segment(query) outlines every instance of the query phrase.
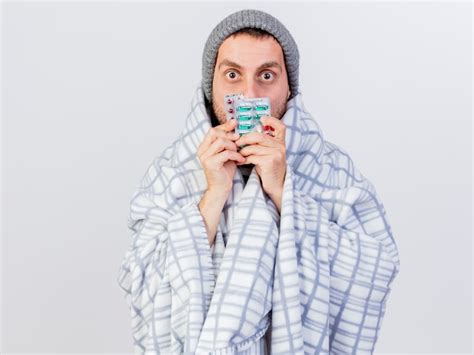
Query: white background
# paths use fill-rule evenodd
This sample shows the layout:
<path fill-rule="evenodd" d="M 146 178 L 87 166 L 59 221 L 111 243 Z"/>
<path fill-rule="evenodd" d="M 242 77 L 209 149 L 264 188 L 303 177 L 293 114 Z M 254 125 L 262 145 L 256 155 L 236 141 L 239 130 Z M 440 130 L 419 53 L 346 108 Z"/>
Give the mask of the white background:
<path fill-rule="evenodd" d="M 292 33 L 300 49 L 300 87 L 305 105 L 319 122 L 326 139 L 347 150 L 362 173 L 374 183 L 386 209 L 400 251 L 401 271 L 393 284 L 375 353 L 471 352 L 472 330 L 472 237 L 471 136 L 472 132 L 471 3 L 387 2 L 277 3 L 229 3 L 75 2 L 25 3 L 3 3 L 2 40 L 2 303 L 2 352 L 59 352 L 132 353 L 132 343 L 129 312 L 116 280 L 120 263 L 130 240 L 127 222 L 130 195 L 149 164 L 181 132 L 193 93 L 201 78 L 201 57 L 204 44 L 213 27 L 229 13 L 244 8 L 260 8 L 279 18 Z"/>

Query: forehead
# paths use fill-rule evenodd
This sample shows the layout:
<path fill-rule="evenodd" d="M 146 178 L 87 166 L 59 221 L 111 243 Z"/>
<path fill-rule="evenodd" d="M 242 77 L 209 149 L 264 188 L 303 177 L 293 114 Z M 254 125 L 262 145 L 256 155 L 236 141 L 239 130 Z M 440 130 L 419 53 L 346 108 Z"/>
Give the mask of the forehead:
<path fill-rule="evenodd" d="M 223 59 L 229 59 L 239 64 L 244 67 L 249 68 L 256 67 L 263 62 L 274 61 L 284 66 L 284 57 L 282 48 L 278 42 L 272 37 L 256 38 L 246 34 L 238 34 L 238 35 L 228 37 L 219 47 L 216 65 L 219 65 Z"/>

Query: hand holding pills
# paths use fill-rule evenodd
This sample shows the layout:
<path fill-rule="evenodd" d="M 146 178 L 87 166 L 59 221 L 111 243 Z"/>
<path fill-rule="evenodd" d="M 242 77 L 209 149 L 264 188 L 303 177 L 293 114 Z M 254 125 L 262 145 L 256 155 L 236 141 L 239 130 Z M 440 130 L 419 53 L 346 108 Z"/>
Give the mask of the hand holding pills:
<path fill-rule="evenodd" d="M 237 165 L 248 164 L 255 164 L 257 173 L 261 180 L 263 189 L 275 202 L 279 210 L 286 171 L 286 162 L 285 125 L 278 119 L 271 116 L 270 99 L 265 97 L 259 98 L 247 98 L 240 94 L 231 94 L 224 97 L 224 103 L 228 120 L 234 119 L 238 121 L 235 131 L 240 137 L 236 142 L 238 152 L 245 157 L 245 162 L 238 162 Z"/>
<path fill-rule="evenodd" d="M 215 127 L 210 128 L 198 149 L 197 154 L 205 173 L 208 185 L 208 189 L 214 192 L 218 195 L 222 194 L 227 196 L 232 187 L 236 166 L 236 162 L 243 162 L 244 158 L 241 154 L 237 152 L 237 146 L 235 142 L 240 136 L 233 132 L 236 125 L 236 120 L 234 119 Z"/>
<path fill-rule="evenodd" d="M 264 116 L 260 118 L 263 125 L 270 126 L 273 130 L 273 135 L 266 134 L 258 132 L 252 132 L 240 137 L 235 143 L 238 146 L 243 146 L 239 153 L 246 158 L 244 163 L 237 163 L 237 165 L 251 163 L 256 165 L 256 171 L 261 180 L 263 189 L 275 202 L 279 210 L 286 172 L 286 146 L 285 142 L 286 126 L 277 118 L 269 116 Z"/>

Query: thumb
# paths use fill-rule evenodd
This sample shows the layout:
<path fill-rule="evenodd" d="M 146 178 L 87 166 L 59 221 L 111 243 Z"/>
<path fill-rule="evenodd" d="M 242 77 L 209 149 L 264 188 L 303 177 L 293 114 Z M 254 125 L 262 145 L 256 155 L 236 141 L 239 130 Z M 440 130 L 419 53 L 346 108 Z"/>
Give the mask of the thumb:
<path fill-rule="evenodd" d="M 220 125 L 215 128 L 217 128 L 225 132 L 231 131 L 235 128 L 236 124 L 236 120 L 233 118 Z"/>

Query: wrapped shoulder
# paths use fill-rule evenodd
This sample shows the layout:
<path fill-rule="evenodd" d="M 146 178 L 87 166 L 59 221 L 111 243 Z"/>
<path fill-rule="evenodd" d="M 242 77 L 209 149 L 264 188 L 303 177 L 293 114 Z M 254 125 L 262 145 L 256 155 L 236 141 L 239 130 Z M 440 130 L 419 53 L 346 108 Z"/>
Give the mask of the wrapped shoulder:
<path fill-rule="evenodd" d="M 166 221 L 174 207 L 176 202 L 172 191 L 172 186 L 178 175 L 175 169 L 169 163 L 172 156 L 174 145 L 172 145 L 167 148 L 148 165 L 144 174 L 135 188 L 130 203 L 129 227 L 132 229 L 135 224 L 141 220 L 146 219 L 160 223 Z"/>
<path fill-rule="evenodd" d="M 326 167 L 330 173 L 330 177 L 331 183 L 334 187 L 343 188 L 356 185 L 363 185 L 367 186 L 370 183 L 355 165 L 353 160 L 345 149 L 331 142 L 326 140 L 324 146 L 322 157 L 322 165 Z"/>

